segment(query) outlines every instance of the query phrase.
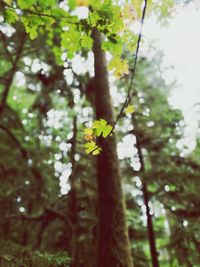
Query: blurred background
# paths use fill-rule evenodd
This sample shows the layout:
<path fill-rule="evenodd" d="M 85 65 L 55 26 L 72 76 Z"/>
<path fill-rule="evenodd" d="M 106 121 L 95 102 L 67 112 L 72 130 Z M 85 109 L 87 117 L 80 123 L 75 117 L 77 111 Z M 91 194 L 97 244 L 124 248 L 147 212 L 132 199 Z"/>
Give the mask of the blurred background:
<path fill-rule="evenodd" d="M 23 14 L 16 1 L 2 1 L 0 18 L 0 91 L 1 95 L 0 118 L 0 267 L 21 266 L 43 267 L 54 266 L 70 266 L 70 259 L 73 259 L 73 267 L 96 267 L 98 235 L 98 198 L 96 156 L 85 153 L 85 145 L 84 129 L 90 127 L 94 118 L 94 96 L 90 82 L 94 75 L 94 59 L 93 52 L 84 49 L 69 59 L 67 53 L 59 50 L 59 27 L 55 24 L 52 36 L 43 28 L 37 38 L 30 40 L 25 33 L 24 27 L 20 21 L 12 21 L 14 14 L 5 18 L 5 5 L 12 5 L 18 15 Z M 151 242 L 153 242 L 160 267 L 196 267 L 200 266 L 200 142 L 200 97 L 200 1 L 177 1 L 169 8 L 168 1 L 152 1 L 152 3 L 167 6 L 161 9 L 150 12 L 145 20 L 131 99 L 135 111 L 123 115 L 116 125 L 117 150 L 126 205 L 126 215 L 134 267 L 145 267 L 152 266 Z M 109 71 L 109 81 L 115 117 L 119 113 L 126 97 L 131 74 L 127 73 L 120 79 L 116 78 L 113 71 Z M 80 19 L 87 18 L 88 8 L 80 6 L 73 11 Z M 137 21 L 129 26 L 135 43 L 141 22 Z M 133 54 L 125 50 L 123 56 L 127 60 L 130 70 L 133 65 Z M 68 1 L 60 1 L 59 8 L 69 10 Z M 107 51 L 106 56 L 108 62 L 112 56 Z"/>

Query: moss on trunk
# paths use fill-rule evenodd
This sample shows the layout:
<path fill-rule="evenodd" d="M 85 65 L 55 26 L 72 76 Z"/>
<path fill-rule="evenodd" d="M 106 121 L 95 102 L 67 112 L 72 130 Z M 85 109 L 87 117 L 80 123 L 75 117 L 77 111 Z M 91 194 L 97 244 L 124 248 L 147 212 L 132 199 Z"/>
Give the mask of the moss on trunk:
<path fill-rule="evenodd" d="M 106 138 L 107 139 L 101 138 L 98 139 L 99 145 L 103 148 L 97 160 L 98 183 L 99 205 L 99 237 L 98 260 L 98 266 L 101 267 L 132 267 L 132 262 L 126 225 L 124 201 L 122 192 L 120 171 L 119 170 L 119 164 L 116 149 L 116 142 L 115 135 L 113 135 Z M 113 115 L 111 98 L 109 89 L 108 76 L 106 65 L 105 54 L 101 49 L 101 38 L 100 33 L 96 30 L 94 30 L 93 35 L 94 44 L 93 49 L 95 61 L 95 101 L 96 115 L 97 119 L 103 118 L 109 123 L 113 124 Z"/>

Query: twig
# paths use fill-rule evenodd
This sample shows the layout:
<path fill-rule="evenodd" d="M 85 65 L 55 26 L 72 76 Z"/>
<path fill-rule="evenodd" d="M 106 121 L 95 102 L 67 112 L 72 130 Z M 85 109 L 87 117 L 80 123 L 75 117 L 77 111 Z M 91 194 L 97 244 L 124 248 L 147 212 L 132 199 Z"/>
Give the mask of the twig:
<path fill-rule="evenodd" d="M 30 9 L 24 9 L 20 7 L 17 7 L 24 13 L 21 15 L 33 15 L 41 17 L 46 17 L 51 18 L 57 20 L 58 18 L 54 15 L 41 12 L 38 12 L 36 9 L 35 11 Z M 69 21 L 66 21 L 70 24 L 73 24 L 78 25 L 78 22 L 72 22 L 71 19 L 73 17 L 69 16 L 59 16 L 60 19 L 65 19 L 63 20 L 69 19 Z M 8 8 L 14 11 L 16 10 L 16 8 L 4 2 L 3 4 Z"/>
<path fill-rule="evenodd" d="M 2 94 L 2 99 L 0 105 L 0 119 L 1 117 L 3 112 L 6 105 L 7 99 L 9 92 L 11 86 L 14 78 L 14 76 L 17 70 L 18 64 L 20 60 L 23 49 L 25 44 L 26 38 L 26 34 L 23 35 L 25 35 L 21 42 L 17 51 L 17 52 L 14 62 L 13 60 L 13 65 L 9 73 L 9 78 L 8 76 L 7 83 L 6 82 L 4 90 Z"/>
<path fill-rule="evenodd" d="M 12 56 L 8 49 L 7 39 L 5 35 L 1 30 L 0 32 L 0 36 L 2 40 L 3 46 L 6 54 L 8 58 L 11 62 L 13 64 L 14 64 Z"/>
<path fill-rule="evenodd" d="M 144 6 L 143 8 L 141 21 L 139 34 L 138 37 L 136 51 L 134 63 L 133 67 L 132 72 L 130 83 L 128 89 L 127 95 L 125 100 L 117 117 L 114 123 L 113 128 L 110 134 L 113 132 L 116 125 L 118 121 L 121 117 L 126 107 L 130 102 L 130 94 L 134 78 L 136 69 L 136 67 L 138 59 L 139 49 L 142 36 L 143 25 L 144 23 L 145 15 L 147 7 L 147 0 L 144 0 Z"/>

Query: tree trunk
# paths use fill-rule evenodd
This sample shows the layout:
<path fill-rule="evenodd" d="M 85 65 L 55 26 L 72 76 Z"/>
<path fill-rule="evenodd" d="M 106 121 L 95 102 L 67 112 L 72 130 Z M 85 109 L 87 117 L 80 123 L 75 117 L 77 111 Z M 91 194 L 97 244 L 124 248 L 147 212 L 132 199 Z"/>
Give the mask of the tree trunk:
<path fill-rule="evenodd" d="M 147 185 L 143 179 L 142 180 L 142 188 L 144 203 L 146 208 L 147 224 L 148 237 L 149 241 L 150 251 L 151 255 L 152 267 L 159 267 L 158 254 L 156 247 L 155 232 L 154 234 L 153 222 L 152 217 L 150 213 L 149 202 L 149 196 L 148 192 Z M 144 174 L 145 170 L 144 160 L 143 157 L 140 141 L 140 139 L 137 133 L 137 127 L 134 115 L 132 115 L 132 121 L 134 128 L 134 132 L 136 139 L 136 146 L 138 153 L 139 158 L 141 166 L 141 173 Z"/>
<path fill-rule="evenodd" d="M 77 117 L 74 117 L 73 122 L 73 130 L 72 145 L 70 155 L 70 160 L 72 164 L 72 172 L 69 178 L 69 183 L 70 181 L 71 188 L 69 196 L 69 214 L 70 220 L 73 226 L 72 231 L 72 235 L 70 245 L 70 254 L 72 258 L 72 260 L 71 267 L 77 267 L 78 265 L 78 255 L 77 251 L 78 225 L 78 218 L 77 201 L 76 182 L 76 177 L 75 173 L 76 169 L 76 165 L 75 156 L 76 152 L 77 132 Z"/>
<path fill-rule="evenodd" d="M 149 200 L 148 192 L 147 187 L 145 183 L 143 183 L 143 188 L 142 188 L 144 200 L 145 205 L 146 209 L 147 223 L 148 232 L 148 236 L 150 248 L 152 264 L 153 267 L 159 267 L 158 254 L 156 247 L 156 243 L 154 231 L 153 226 L 153 222 L 152 217 L 150 213 L 150 209 L 148 204 Z"/>
<path fill-rule="evenodd" d="M 115 135 L 113 134 L 105 139 L 100 137 L 97 143 L 101 146 L 102 150 L 97 159 L 98 194 L 99 200 L 99 235 L 98 258 L 98 267 L 132 267 L 132 262 L 126 225 L 125 212 L 125 208 L 121 184 L 121 178 L 119 168 L 119 164 L 116 149 L 116 142 Z M 101 37 L 99 32 L 95 29 L 92 36 L 94 43 L 93 48 L 95 63 L 95 77 L 94 81 L 96 117 L 98 119 L 104 118 L 108 123 L 112 124 L 114 120 L 113 115 L 111 99 L 108 81 L 108 75 L 106 65 L 105 54 L 101 49 Z"/>

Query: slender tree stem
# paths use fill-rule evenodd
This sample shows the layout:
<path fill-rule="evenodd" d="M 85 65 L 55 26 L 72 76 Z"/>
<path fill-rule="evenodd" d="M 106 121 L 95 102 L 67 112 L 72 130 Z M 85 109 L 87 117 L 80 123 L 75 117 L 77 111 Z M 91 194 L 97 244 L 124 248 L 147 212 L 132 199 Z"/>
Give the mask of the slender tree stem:
<path fill-rule="evenodd" d="M 156 242 L 154 230 L 153 225 L 152 214 L 151 216 L 149 205 L 149 196 L 146 182 L 142 179 L 142 188 L 144 203 L 146 208 L 147 224 L 148 237 L 149 241 L 150 251 L 151 255 L 152 267 L 159 267 L 158 255 L 156 247 Z M 138 153 L 139 158 L 141 166 L 141 171 L 142 175 L 144 174 L 145 170 L 145 165 L 141 147 L 139 135 L 137 133 L 137 127 L 135 119 L 133 113 L 132 117 L 132 121 L 134 126 L 134 131 L 136 139 L 136 146 Z"/>

